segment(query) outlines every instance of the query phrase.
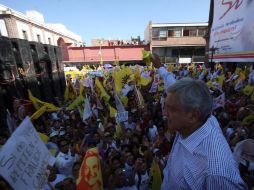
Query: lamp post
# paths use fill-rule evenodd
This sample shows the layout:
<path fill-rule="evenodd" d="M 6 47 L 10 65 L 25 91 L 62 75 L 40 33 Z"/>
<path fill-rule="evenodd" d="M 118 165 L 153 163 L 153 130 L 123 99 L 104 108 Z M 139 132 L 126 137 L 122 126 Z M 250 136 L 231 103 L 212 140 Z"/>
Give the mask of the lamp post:
<path fill-rule="evenodd" d="M 217 48 L 213 46 L 210 48 L 209 47 L 209 51 L 211 51 L 211 62 L 210 60 L 211 63 L 210 64 L 212 72 L 214 69 L 213 57 L 215 52 L 216 51 L 220 48 Z"/>
<path fill-rule="evenodd" d="M 98 53 L 100 56 L 100 65 L 104 64 L 103 63 L 102 57 L 102 53 L 101 48 L 103 43 L 103 39 L 101 39 L 99 40 L 100 48 L 99 53 Z"/>

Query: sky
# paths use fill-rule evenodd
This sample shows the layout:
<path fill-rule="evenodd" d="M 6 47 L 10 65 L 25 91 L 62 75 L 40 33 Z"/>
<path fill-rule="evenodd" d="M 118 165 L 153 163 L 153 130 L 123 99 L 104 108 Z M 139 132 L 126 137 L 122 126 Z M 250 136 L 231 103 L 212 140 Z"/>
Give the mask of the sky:
<path fill-rule="evenodd" d="M 1 0 L 0 3 L 18 11 L 24 13 L 28 10 L 35 10 L 43 14 L 46 23 L 60 23 L 65 25 L 67 29 L 81 36 L 87 46 L 90 44 L 91 40 L 95 38 L 129 40 L 133 37 L 140 36 L 142 40 L 144 37 L 144 32 L 150 20 L 154 23 L 169 23 L 202 22 L 207 22 L 209 13 L 210 0 L 130 0 Z"/>

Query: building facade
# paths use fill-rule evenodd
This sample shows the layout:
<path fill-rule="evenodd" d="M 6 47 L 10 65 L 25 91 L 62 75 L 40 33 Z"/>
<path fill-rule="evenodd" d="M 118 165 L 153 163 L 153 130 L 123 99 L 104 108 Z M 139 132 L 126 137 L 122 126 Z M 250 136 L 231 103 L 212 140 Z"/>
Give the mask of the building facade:
<path fill-rule="evenodd" d="M 205 36 L 207 32 L 208 28 L 208 23 L 155 23 L 149 22 L 144 34 L 144 38 L 146 43 L 150 43 L 150 47 L 153 52 L 159 55 L 162 62 L 167 64 L 174 63 L 180 63 L 184 64 L 193 63 L 203 63 L 205 60 L 205 49 L 206 43 Z"/>
<path fill-rule="evenodd" d="M 34 11 L 28 11 L 26 15 L 22 13 L 0 4 L 0 35 L 10 38 L 25 39 L 25 40 L 38 42 L 43 44 L 47 44 L 51 45 L 58 46 L 64 43 L 66 43 L 74 47 L 79 47 L 83 45 L 83 41 L 82 41 L 81 37 L 66 29 L 65 25 L 57 24 L 46 24 L 44 21 L 43 15 L 38 12 Z"/>
<path fill-rule="evenodd" d="M 91 65 L 99 65 L 102 61 L 104 64 L 108 63 L 113 65 L 117 62 L 120 64 L 142 64 L 143 62 L 143 57 L 142 50 L 150 51 L 150 46 L 148 45 L 116 45 L 114 46 L 98 46 L 76 47 L 68 47 L 68 59 L 64 59 L 63 62 L 64 64 L 69 66 L 74 65 L 80 65 L 84 64 Z"/>

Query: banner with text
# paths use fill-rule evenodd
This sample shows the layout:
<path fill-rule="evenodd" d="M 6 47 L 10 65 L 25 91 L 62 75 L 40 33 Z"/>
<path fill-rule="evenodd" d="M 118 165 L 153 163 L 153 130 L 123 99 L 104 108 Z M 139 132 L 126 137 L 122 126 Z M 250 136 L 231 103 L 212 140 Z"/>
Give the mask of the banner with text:
<path fill-rule="evenodd" d="M 20 125 L 14 132 L 2 148 L 0 154 L 0 175 L 4 177 L 12 187 L 13 189 L 18 190 L 25 190 L 23 189 L 35 190 L 42 189 L 47 181 L 48 176 L 46 170 L 48 165 L 53 165 L 54 161 L 54 157 L 51 157 L 50 153 L 38 135 L 38 134 L 30 120 L 27 116 Z"/>
<path fill-rule="evenodd" d="M 214 61 L 227 62 L 250 62 L 254 61 L 254 24 L 253 20 L 254 16 L 254 0 L 214 0 L 214 13 L 213 22 L 210 35 L 210 60 L 212 57 Z M 213 50 L 213 56 L 211 55 Z"/>

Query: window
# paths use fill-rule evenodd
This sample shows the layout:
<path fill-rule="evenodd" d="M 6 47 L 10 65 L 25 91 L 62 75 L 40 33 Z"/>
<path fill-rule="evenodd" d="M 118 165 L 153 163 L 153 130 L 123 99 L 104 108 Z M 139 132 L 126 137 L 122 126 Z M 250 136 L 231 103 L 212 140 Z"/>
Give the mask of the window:
<path fill-rule="evenodd" d="M 184 29 L 183 32 L 183 36 L 189 36 L 189 29 Z"/>
<path fill-rule="evenodd" d="M 159 36 L 159 28 L 153 28 L 152 31 L 152 38 L 158 38 Z"/>
<path fill-rule="evenodd" d="M 206 34 L 206 29 L 205 28 L 201 28 L 199 29 L 198 30 L 198 36 L 205 36 Z"/>
<path fill-rule="evenodd" d="M 41 42 L 41 38 L 39 34 L 37 34 L 37 40 L 40 44 Z"/>
<path fill-rule="evenodd" d="M 159 37 L 162 38 L 166 38 L 167 36 L 167 31 L 159 31 Z"/>
<path fill-rule="evenodd" d="M 168 30 L 168 37 L 174 37 L 174 31 L 172 30 Z"/>
<path fill-rule="evenodd" d="M 193 37 L 197 36 L 197 29 L 193 29 L 189 31 L 189 36 Z"/>
<path fill-rule="evenodd" d="M 50 46 L 51 44 L 51 38 L 48 38 L 48 42 Z"/>
<path fill-rule="evenodd" d="M 152 31 L 152 38 L 155 40 L 166 40 L 167 36 L 167 30 L 164 28 L 153 28 Z"/>
<path fill-rule="evenodd" d="M 181 37 L 182 35 L 182 29 L 180 28 L 176 28 L 174 29 L 168 30 L 168 37 Z"/>
<path fill-rule="evenodd" d="M 24 30 L 22 30 L 23 39 L 28 40 L 27 32 Z"/>

